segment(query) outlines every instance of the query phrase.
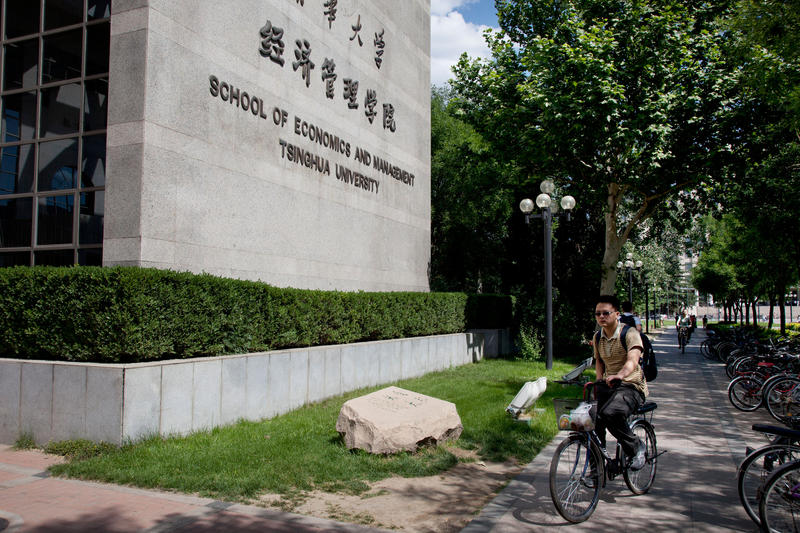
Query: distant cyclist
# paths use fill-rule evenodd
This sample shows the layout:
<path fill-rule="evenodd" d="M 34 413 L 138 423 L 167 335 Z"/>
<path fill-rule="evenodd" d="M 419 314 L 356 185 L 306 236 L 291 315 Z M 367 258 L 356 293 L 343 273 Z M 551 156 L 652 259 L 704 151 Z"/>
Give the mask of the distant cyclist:
<path fill-rule="evenodd" d="M 598 403 L 596 428 L 596 433 L 604 446 L 607 428 L 617 440 L 630 462 L 630 469 L 640 470 L 645 464 L 645 444 L 633 434 L 628 423 L 628 417 L 643 404 L 648 393 L 647 387 L 639 361 L 643 350 L 641 336 L 634 326 L 627 329 L 626 338 L 627 352 L 620 339 L 623 325 L 619 320 L 619 301 L 614 295 L 603 295 L 598 298 L 595 310 L 596 321 L 601 328 L 598 342 L 593 344 L 597 379 L 595 390 Z"/>
<path fill-rule="evenodd" d="M 685 328 L 687 341 L 689 340 L 691 332 L 691 318 L 688 314 L 686 310 L 684 310 L 681 317 L 678 321 L 676 325 L 679 335 L 681 331 L 681 328 Z"/>

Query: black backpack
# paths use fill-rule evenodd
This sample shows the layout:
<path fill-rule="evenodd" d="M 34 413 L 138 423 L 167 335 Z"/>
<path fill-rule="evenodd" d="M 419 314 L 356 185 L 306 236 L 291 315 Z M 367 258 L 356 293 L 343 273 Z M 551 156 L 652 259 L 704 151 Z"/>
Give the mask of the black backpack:
<path fill-rule="evenodd" d="M 643 344 L 643 353 L 640 359 L 639 364 L 642 369 L 645 380 L 648 382 L 654 381 L 657 377 L 658 371 L 657 363 L 652 345 L 647 335 L 643 333 L 639 333 Z M 627 347 L 626 336 L 629 329 L 632 325 L 625 324 L 620 334 L 620 338 L 623 348 L 627 353 Z M 596 347 L 599 345 L 600 335 L 601 333 L 599 329 L 595 334 L 594 342 Z M 632 320 L 634 317 L 628 317 Z M 620 319 L 622 322 L 622 315 Z"/>

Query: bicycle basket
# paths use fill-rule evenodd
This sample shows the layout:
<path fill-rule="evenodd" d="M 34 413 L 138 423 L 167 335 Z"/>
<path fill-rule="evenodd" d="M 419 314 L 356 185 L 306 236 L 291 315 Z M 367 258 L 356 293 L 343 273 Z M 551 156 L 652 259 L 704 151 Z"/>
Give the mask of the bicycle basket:
<path fill-rule="evenodd" d="M 560 430 L 587 431 L 594 429 L 596 417 L 596 402 L 585 402 L 578 398 L 554 398 L 554 407 L 557 423 Z"/>

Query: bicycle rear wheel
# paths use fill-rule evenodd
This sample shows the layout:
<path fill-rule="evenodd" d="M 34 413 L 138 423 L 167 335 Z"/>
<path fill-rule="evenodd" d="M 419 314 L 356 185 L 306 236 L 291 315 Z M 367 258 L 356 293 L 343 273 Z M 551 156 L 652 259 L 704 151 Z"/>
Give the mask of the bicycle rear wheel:
<path fill-rule="evenodd" d="M 635 420 L 631 427 L 632 432 L 646 444 L 646 462 L 642 469 L 634 471 L 629 468 L 624 469 L 623 476 L 626 484 L 633 493 L 638 495 L 646 493 L 652 487 L 656 475 L 657 465 L 657 446 L 655 433 L 652 426 L 647 422 L 643 420 Z"/>
<path fill-rule="evenodd" d="M 762 403 L 762 395 L 763 381 L 755 376 L 745 376 L 737 377 L 731 381 L 728 387 L 728 397 L 733 406 L 742 411 L 754 411 L 760 407 Z"/>
<path fill-rule="evenodd" d="M 765 481 L 772 472 L 784 464 L 800 459 L 800 447 L 787 444 L 774 444 L 755 450 L 746 457 L 739 467 L 737 477 L 737 488 L 740 500 L 746 512 L 753 522 L 760 526 L 759 503 Z"/>
<path fill-rule="evenodd" d="M 588 519 L 594 511 L 598 502 L 602 483 L 604 479 L 603 462 L 600 454 L 584 435 L 576 434 L 570 436 L 558 445 L 551 462 L 549 480 L 551 498 L 559 514 L 568 521 L 574 523 L 582 522 Z"/>
<path fill-rule="evenodd" d="M 762 531 L 779 532 L 797 532 L 800 524 L 800 462 L 793 462 L 783 466 L 772 473 L 765 483 L 759 505 L 759 513 Z"/>

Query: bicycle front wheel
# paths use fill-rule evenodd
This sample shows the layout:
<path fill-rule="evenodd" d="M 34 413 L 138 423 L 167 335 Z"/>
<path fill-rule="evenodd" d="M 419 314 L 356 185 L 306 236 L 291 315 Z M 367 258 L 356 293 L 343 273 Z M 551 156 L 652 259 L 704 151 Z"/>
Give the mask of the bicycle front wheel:
<path fill-rule="evenodd" d="M 576 434 L 569 437 L 559 444 L 551 461 L 549 480 L 551 498 L 559 514 L 568 521 L 574 523 L 582 522 L 588 519 L 596 508 L 604 476 L 603 463 L 600 454 L 585 436 Z"/>
<path fill-rule="evenodd" d="M 652 487 L 656 475 L 657 465 L 657 446 L 655 433 L 653 428 L 647 421 L 641 420 L 635 420 L 631 427 L 632 432 L 646 444 L 646 459 L 645 464 L 642 469 L 634 471 L 629 468 L 624 469 L 623 476 L 626 484 L 633 493 L 638 495 L 646 493 Z"/>
<path fill-rule="evenodd" d="M 788 376 L 781 379 L 775 380 L 769 389 L 764 391 L 764 401 L 769 412 L 775 419 L 790 426 L 796 426 L 800 420 L 800 385 L 800 380 L 796 377 Z"/>
<path fill-rule="evenodd" d="M 762 403 L 762 393 L 763 381 L 753 376 L 746 375 L 737 377 L 731 381 L 728 387 L 728 397 L 733 406 L 742 411 L 754 411 L 760 407 Z"/>
<path fill-rule="evenodd" d="M 786 444 L 775 444 L 766 446 L 750 453 L 739 466 L 737 487 L 740 500 L 749 517 L 753 520 L 755 524 L 760 525 L 759 509 L 758 508 L 763 486 L 768 476 L 782 465 L 800 459 L 800 447 Z"/>
<path fill-rule="evenodd" d="M 764 486 L 759 507 L 759 513 L 762 531 L 777 532 L 797 532 L 800 525 L 800 462 L 792 462 L 776 470 L 767 480 Z"/>

